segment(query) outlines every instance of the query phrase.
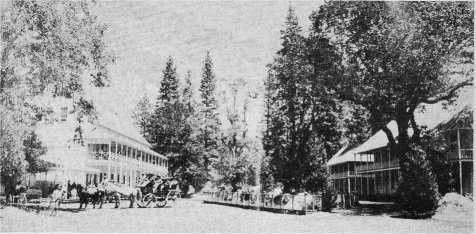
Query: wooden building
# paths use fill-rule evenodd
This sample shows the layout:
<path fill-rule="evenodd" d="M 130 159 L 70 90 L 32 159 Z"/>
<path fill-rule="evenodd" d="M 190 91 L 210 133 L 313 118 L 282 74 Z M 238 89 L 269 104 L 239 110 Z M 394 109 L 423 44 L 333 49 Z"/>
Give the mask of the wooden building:
<path fill-rule="evenodd" d="M 29 175 L 27 185 L 42 187 L 54 184 L 64 184 L 69 181 L 85 185 L 99 183 L 104 179 L 112 180 L 133 187 L 143 175 L 152 174 L 167 177 L 169 164 L 168 158 L 151 150 L 151 146 L 144 138 L 133 124 L 129 124 L 115 112 L 105 109 L 99 110 L 98 117 L 92 121 L 78 125 L 75 114 L 71 114 L 72 106 L 70 102 L 56 98 L 48 101 L 48 105 L 54 108 L 53 114 L 40 118 L 36 131 L 43 145 L 47 147 L 47 153 L 41 156 L 41 160 L 54 165 L 46 172 Z M 75 140 L 75 132 L 81 126 L 82 142 Z"/>
<path fill-rule="evenodd" d="M 351 192 L 360 196 L 361 199 L 368 200 L 393 200 L 397 191 L 398 181 L 400 170 L 398 158 L 391 155 L 388 145 L 388 140 L 384 132 L 380 130 L 366 141 L 359 145 L 352 147 L 345 146 L 330 159 L 327 164 L 330 171 L 330 176 L 334 183 L 335 189 L 340 193 L 347 193 Z M 452 168 L 454 180 L 457 181 L 456 188 L 459 193 L 465 195 L 472 195 L 473 173 L 473 162 L 472 153 L 473 149 L 472 112 L 472 107 L 466 107 L 448 121 L 444 122 L 434 128 L 435 137 L 442 137 L 449 145 L 449 151 L 447 158 Z M 391 121 L 387 126 L 392 132 L 394 136 L 398 135 L 397 125 L 395 121 Z M 410 136 L 414 133 L 409 129 Z"/>

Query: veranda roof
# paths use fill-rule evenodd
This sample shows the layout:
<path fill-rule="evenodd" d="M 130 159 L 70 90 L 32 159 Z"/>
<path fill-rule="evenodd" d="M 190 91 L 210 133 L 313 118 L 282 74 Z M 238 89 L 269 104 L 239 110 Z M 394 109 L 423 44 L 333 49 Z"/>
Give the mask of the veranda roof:
<path fill-rule="evenodd" d="M 347 162 L 350 162 L 357 161 L 354 154 L 355 154 L 355 148 L 348 150 L 349 146 L 343 146 L 327 163 L 327 165 L 330 166 L 339 164 Z"/>

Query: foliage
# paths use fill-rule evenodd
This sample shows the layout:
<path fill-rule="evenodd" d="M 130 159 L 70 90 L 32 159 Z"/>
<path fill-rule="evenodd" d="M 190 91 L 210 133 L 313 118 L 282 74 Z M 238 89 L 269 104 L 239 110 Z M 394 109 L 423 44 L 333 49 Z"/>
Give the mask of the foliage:
<path fill-rule="evenodd" d="M 334 206 L 335 202 L 334 200 L 337 193 L 334 188 L 333 182 L 332 181 L 328 175 L 327 178 L 323 187 L 322 198 L 322 211 L 330 212 Z"/>
<path fill-rule="evenodd" d="M 428 161 L 426 152 L 420 146 L 412 145 L 405 158 L 406 160 L 401 163 L 401 177 L 399 180 L 399 184 L 397 189 L 398 201 L 399 205 L 402 209 L 414 214 L 420 214 L 433 211 L 436 209 L 439 197 L 437 184 L 434 173 L 432 171 L 432 167 Z"/>
<path fill-rule="evenodd" d="M 229 83 L 228 90 L 222 99 L 232 100 L 225 105 L 226 110 L 227 128 L 223 129 L 221 135 L 218 150 L 220 155 L 218 161 L 213 164 L 213 168 L 217 171 L 218 178 L 215 178 L 217 184 L 230 184 L 234 189 L 240 184 L 256 185 L 257 181 L 256 173 L 258 173 L 259 161 L 258 153 L 258 148 L 248 134 L 248 126 L 247 117 L 249 100 L 252 96 L 246 91 L 251 89 L 243 78 Z"/>
<path fill-rule="evenodd" d="M 472 63 L 472 55 L 464 49 L 473 47 L 473 12 L 471 3 L 429 2 L 329 2 L 311 16 L 313 23 L 312 39 L 316 44 L 323 40 L 327 40 L 329 49 L 337 61 L 333 69 L 334 77 L 328 77 L 326 85 L 336 91 L 342 100 L 346 100 L 363 107 L 369 112 L 373 129 L 384 129 L 391 144 L 395 144 L 395 137 L 404 150 L 410 142 L 408 128 L 412 127 L 415 133 L 414 138 L 418 140 L 421 130 L 415 122 L 414 113 L 418 106 L 425 103 L 430 104 L 443 101 L 450 102 L 454 101 L 460 88 L 472 84 L 473 66 L 464 66 Z M 399 136 L 393 136 L 385 125 L 392 120 L 396 120 L 399 128 Z M 448 28 L 441 27 L 441 22 L 448 26 Z"/>
<path fill-rule="evenodd" d="M 205 170 L 209 171 L 210 159 L 218 157 L 217 146 L 218 148 L 219 127 L 221 124 L 219 119 L 217 110 L 218 108 L 218 104 L 216 98 L 216 78 L 213 69 L 213 64 L 210 53 L 208 51 L 203 64 L 202 73 L 202 77 L 199 88 L 201 100 L 201 105 L 198 106 L 197 111 L 198 116 L 197 135 L 196 135 L 198 143 L 201 147 L 200 154 L 203 157 Z"/>
<path fill-rule="evenodd" d="M 78 2 L 72 1 L 12 1 L 2 2 L 1 15 L 1 38 L 2 42 L 1 55 L 0 96 L 1 129 L 0 134 L 0 155 L 2 176 L 1 181 L 7 188 L 18 181 L 26 171 L 28 167 L 26 159 L 29 161 L 32 171 L 36 171 L 36 162 L 39 154 L 43 152 L 41 146 L 32 134 L 36 124 L 38 115 L 44 114 L 42 110 L 50 108 L 34 103 L 39 96 L 55 97 L 64 97 L 68 99 L 73 99 L 74 111 L 78 113 L 79 122 L 92 114 L 93 108 L 92 103 L 83 98 L 83 85 L 89 85 L 102 88 L 107 85 L 109 81 L 107 67 L 115 59 L 107 50 L 103 40 L 103 36 L 106 26 L 100 23 L 90 11 L 90 3 L 85 1 Z M 76 137 L 81 137 L 81 128 L 77 127 Z"/>
<path fill-rule="evenodd" d="M 455 191 L 455 182 L 454 177 L 451 166 L 448 160 L 448 155 L 451 153 L 449 144 L 450 140 L 446 138 L 448 136 L 444 132 L 434 131 L 423 131 L 422 138 L 422 146 L 426 153 L 426 157 L 434 175 L 435 175 L 435 179 L 438 186 L 438 193 L 442 196 L 449 192 Z"/>
<path fill-rule="evenodd" d="M 415 111 L 423 105 L 439 103 L 452 104 L 457 97 L 460 89 L 473 83 L 473 64 L 474 18 L 473 3 L 464 2 L 329 2 L 311 15 L 312 25 L 310 44 L 313 51 L 310 58 L 316 70 L 322 70 L 322 56 L 326 54 L 332 58 L 333 63 L 329 65 L 327 71 L 333 75 L 323 77 L 324 85 L 338 94 L 339 99 L 363 107 L 369 115 L 369 121 L 373 131 L 381 129 L 386 133 L 393 154 L 397 154 L 402 170 L 404 183 L 411 183 L 407 186 L 421 185 L 414 192 L 409 188 L 402 188 L 400 194 L 408 199 L 405 204 L 416 204 L 425 197 L 417 191 L 428 192 L 427 201 L 422 203 L 420 208 L 414 210 L 423 210 L 431 208 L 434 201 L 434 179 L 425 153 L 420 152 L 420 148 L 411 144 L 421 145 L 421 127 L 415 122 Z M 399 134 L 395 137 L 385 125 L 392 120 L 396 120 Z M 409 129 L 413 129 L 413 135 L 409 134 Z M 325 53 L 318 53 L 324 48 Z"/>
<path fill-rule="evenodd" d="M 145 136 L 147 140 L 149 134 L 150 122 L 152 118 L 152 105 L 148 97 L 145 95 L 139 102 L 134 110 L 132 117 L 134 119 L 135 123 L 139 128 L 141 134 Z"/>
<path fill-rule="evenodd" d="M 46 153 L 47 149 L 47 148 L 43 146 L 36 133 L 35 132 L 31 132 L 29 136 L 25 139 L 23 143 L 24 147 L 25 161 L 28 162 L 28 168 L 25 170 L 30 173 L 46 172 L 48 168 L 48 165 L 44 162 L 39 160 L 39 156 L 40 156 Z"/>
<path fill-rule="evenodd" d="M 285 29 L 281 31 L 283 44 L 273 62 L 269 67 L 269 73 L 266 81 L 265 106 L 265 114 L 266 128 L 263 139 L 263 143 L 266 154 L 270 159 L 270 170 L 276 182 L 282 182 L 286 190 L 293 188 L 297 190 L 303 188 L 314 191 L 322 189 L 315 186 L 322 185 L 320 181 L 325 179 L 324 171 L 326 161 L 340 146 L 343 131 L 339 122 L 342 114 L 342 106 L 337 103 L 332 91 L 323 86 L 321 82 L 324 76 L 329 76 L 326 70 L 315 70 L 309 60 L 309 53 L 307 41 L 301 34 L 301 29 L 292 7 L 291 6 L 285 23 Z"/>

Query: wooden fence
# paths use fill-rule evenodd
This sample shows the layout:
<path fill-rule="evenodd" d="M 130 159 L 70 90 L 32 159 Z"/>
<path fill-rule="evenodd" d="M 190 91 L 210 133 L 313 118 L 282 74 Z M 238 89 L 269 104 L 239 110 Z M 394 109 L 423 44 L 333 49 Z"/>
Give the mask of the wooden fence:
<path fill-rule="evenodd" d="M 288 194 L 275 195 L 266 193 L 243 193 L 237 192 L 215 191 L 207 191 L 203 193 L 207 196 L 204 201 L 206 203 L 211 203 L 259 210 L 283 213 L 307 214 L 308 213 L 317 211 L 322 209 L 322 194 L 298 194 L 294 195 Z"/>

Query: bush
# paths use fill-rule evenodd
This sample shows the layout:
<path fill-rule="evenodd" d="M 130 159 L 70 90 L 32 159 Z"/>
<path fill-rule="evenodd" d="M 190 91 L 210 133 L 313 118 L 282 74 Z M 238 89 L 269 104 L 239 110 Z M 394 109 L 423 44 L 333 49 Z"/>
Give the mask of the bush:
<path fill-rule="evenodd" d="M 336 192 L 334 188 L 332 180 L 328 177 L 328 178 L 323 189 L 322 196 L 322 211 L 330 212 L 334 206 L 335 202 L 335 198 Z"/>
<path fill-rule="evenodd" d="M 397 192 L 398 196 L 398 201 L 400 208 L 414 215 L 430 213 L 434 211 L 437 207 L 439 196 L 437 183 L 430 164 L 427 158 L 426 152 L 419 146 L 412 145 L 409 150 L 405 155 L 400 164 L 401 168 L 401 176 Z"/>

